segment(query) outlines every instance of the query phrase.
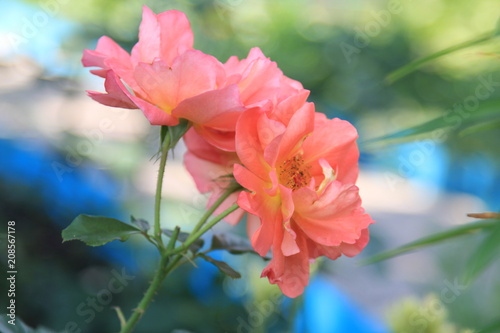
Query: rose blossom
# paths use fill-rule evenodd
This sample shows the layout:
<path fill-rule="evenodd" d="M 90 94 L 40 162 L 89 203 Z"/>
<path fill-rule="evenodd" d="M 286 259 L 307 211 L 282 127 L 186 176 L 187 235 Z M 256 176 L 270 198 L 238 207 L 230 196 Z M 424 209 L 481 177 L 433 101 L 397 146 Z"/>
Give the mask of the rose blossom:
<path fill-rule="evenodd" d="M 152 125 L 177 125 L 180 118 L 188 119 L 196 129 L 211 143 L 222 148 L 227 148 L 225 131 L 231 131 L 233 138 L 235 124 L 244 107 L 240 100 L 239 89 L 235 83 L 227 83 L 224 66 L 216 58 L 193 49 L 193 34 L 188 21 L 184 13 L 174 10 L 167 11 L 156 15 L 145 5 L 139 31 L 139 40 L 129 54 L 112 40 L 105 36 L 99 39 L 96 50 L 85 50 L 82 60 L 83 65 L 87 67 L 98 67 L 102 69 L 90 71 L 94 74 L 105 78 L 105 88 L 107 93 L 89 92 L 89 96 L 104 105 L 133 109 L 141 109 Z M 234 145 L 234 138 L 229 142 L 230 148 Z"/>
<path fill-rule="evenodd" d="M 368 242 L 369 236 L 367 226 L 373 222 L 370 216 L 364 212 L 355 182 L 358 174 L 358 149 L 356 145 L 357 132 L 349 122 L 338 119 L 328 120 L 323 114 L 315 113 L 313 103 L 307 103 L 297 108 L 292 105 L 271 111 L 260 110 L 246 110 L 239 119 L 236 129 L 236 151 L 242 163 L 234 165 L 234 175 L 237 181 L 250 192 L 240 192 L 238 202 L 239 206 L 251 214 L 248 219 L 248 229 L 254 249 L 263 257 L 271 248 L 273 257 L 262 273 L 272 283 L 278 285 L 286 296 L 295 297 L 301 294 L 308 283 L 310 260 L 324 255 L 334 260 L 341 255 L 353 256 L 359 253 Z"/>
<path fill-rule="evenodd" d="M 231 57 L 224 65 L 227 77 L 227 84 L 236 84 L 240 92 L 240 98 L 247 109 L 258 110 L 272 110 L 276 113 L 284 112 L 283 110 L 297 109 L 306 102 L 310 91 L 304 89 L 300 83 L 285 76 L 276 63 L 264 56 L 260 49 L 254 47 L 245 59 L 239 60 L 235 57 Z M 212 141 L 207 142 L 206 138 L 214 132 L 206 127 L 205 132 L 190 130 L 185 137 L 185 141 L 188 151 L 185 156 L 185 166 L 192 176 L 200 192 L 205 193 L 212 192 L 207 206 L 211 205 L 225 190 L 229 184 L 228 176 L 232 175 L 233 165 L 241 162 L 235 152 L 234 131 L 216 132 L 219 137 L 225 136 L 225 150 L 220 149 L 221 145 L 215 146 L 211 145 Z M 225 219 L 233 225 L 242 217 L 242 210 L 238 210 Z M 221 211 L 236 202 L 237 197 L 235 193 L 227 199 L 216 213 Z"/>

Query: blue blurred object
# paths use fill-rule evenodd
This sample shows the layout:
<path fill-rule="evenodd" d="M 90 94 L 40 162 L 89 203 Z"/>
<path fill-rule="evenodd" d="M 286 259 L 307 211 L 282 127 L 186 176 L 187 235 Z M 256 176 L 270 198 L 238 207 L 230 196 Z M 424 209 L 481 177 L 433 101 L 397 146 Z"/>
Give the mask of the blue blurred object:
<path fill-rule="evenodd" d="M 325 277 L 317 275 L 311 282 L 304 295 L 304 303 L 296 318 L 294 331 L 298 333 L 384 333 L 389 333 L 389 330 L 376 321 L 365 314 L 343 294 Z"/>
<path fill-rule="evenodd" d="M 35 215 L 37 210 L 45 215 L 61 230 L 68 226 L 73 219 L 80 214 L 108 216 L 124 220 L 124 215 L 120 205 L 115 198 L 119 197 L 119 189 L 116 181 L 105 172 L 85 163 L 76 167 L 68 163 L 61 154 L 41 141 L 28 141 L 0 140 L 0 151 L 3 161 L 0 165 L 0 180 L 3 190 L 7 193 L 2 193 L 3 201 L 24 207 Z M 133 252 L 131 248 L 118 242 L 112 242 L 104 246 L 96 248 L 88 248 L 91 252 L 110 261 L 121 265 L 133 272 L 137 269 L 136 262 L 132 260 Z M 57 166 L 66 168 L 64 173 L 58 173 Z M 35 223 L 38 221 L 26 221 L 26 223 Z M 17 217 L 9 216 L 10 220 Z"/>
<path fill-rule="evenodd" d="M 419 140 L 412 142 L 399 145 L 397 151 L 397 156 L 394 156 L 392 160 L 398 162 L 398 171 L 401 176 L 421 181 L 426 183 L 430 183 L 441 188 L 445 185 L 446 179 L 449 169 L 449 163 L 448 152 L 445 147 L 430 140 Z"/>
<path fill-rule="evenodd" d="M 218 268 L 206 261 L 201 259 L 196 261 L 197 268 L 192 270 L 189 276 L 189 286 L 193 294 L 197 299 L 199 301 L 206 305 L 217 303 L 221 296 L 220 286 L 218 286 L 217 278 L 220 274 Z M 209 254 L 209 256 L 217 260 L 223 260 L 221 251 L 215 251 Z"/>
<path fill-rule="evenodd" d="M 500 204 L 499 200 L 500 196 L 500 175 L 495 168 L 495 162 L 486 154 L 477 153 L 472 155 L 461 156 L 459 160 L 449 172 L 446 185 L 449 190 L 469 193 L 477 196 L 484 200 L 490 209 L 496 211 L 500 210 Z"/>

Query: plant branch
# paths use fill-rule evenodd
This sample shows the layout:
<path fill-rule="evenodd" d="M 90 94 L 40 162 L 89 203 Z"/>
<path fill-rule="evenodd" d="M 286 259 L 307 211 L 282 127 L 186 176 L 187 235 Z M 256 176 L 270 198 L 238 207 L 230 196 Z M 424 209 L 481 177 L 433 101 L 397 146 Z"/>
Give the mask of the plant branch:
<path fill-rule="evenodd" d="M 167 265 L 169 262 L 169 256 L 162 256 L 160 260 L 159 266 L 151 283 L 144 296 L 136 308 L 134 309 L 133 313 L 127 322 L 125 326 L 124 325 L 119 333 L 130 333 L 134 328 L 142 316 L 153 299 L 162 282 L 168 274 Z"/>
<path fill-rule="evenodd" d="M 235 203 L 230 207 L 209 222 L 196 232 L 190 234 L 187 240 L 180 246 L 176 248 L 172 251 L 167 254 L 171 255 L 179 253 L 187 250 L 191 244 L 193 244 L 195 241 L 216 224 L 240 207 Z"/>
<path fill-rule="evenodd" d="M 158 175 L 156 190 L 155 201 L 154 224 L 154 237 L 156 238 L 159 248 L 162 249 L 163 245 L 162 234 L 160 222 L 161 198 L 164 174 L 168 155 L 168 151 L 171 147 L 171 139 L 169 134 L 167 133 L 161 146 L 161 154 Z"/>
<path fill-rule="evenodd" d="M 233 193 L 242 187 L 238 184 L 234 182 L 214 203 L 205 213 L 200 219 L 200 220 L 191 232 L 191 234 L 188 239 L 192 237 L 192 234 L 197 232 L 206 222 L 219 206 Z"/>

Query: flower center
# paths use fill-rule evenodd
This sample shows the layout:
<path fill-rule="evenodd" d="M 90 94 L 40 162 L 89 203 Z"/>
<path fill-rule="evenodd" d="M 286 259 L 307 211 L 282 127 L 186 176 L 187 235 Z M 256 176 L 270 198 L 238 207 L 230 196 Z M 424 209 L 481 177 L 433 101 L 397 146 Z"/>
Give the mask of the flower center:
<path fill-rule="evenodd" d="M 311 176 L 309 172 L 310 165 L 306 165 L 302 156 L 303 155 L 295 155 L 295 156 L 283 162 L 279 169 L 279 182 L 283 185 L 293 190 L 296 190 L 305 186 L 309 185 L 311 180 Z"/>

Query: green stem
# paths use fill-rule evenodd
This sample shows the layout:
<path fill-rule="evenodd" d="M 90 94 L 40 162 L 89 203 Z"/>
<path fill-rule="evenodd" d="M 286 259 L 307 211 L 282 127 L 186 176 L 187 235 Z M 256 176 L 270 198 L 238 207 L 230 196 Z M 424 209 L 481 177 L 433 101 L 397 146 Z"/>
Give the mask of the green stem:
<path fill-rule="evenodd" d="M 144 296 L 125 325 L 121 329 L 120 333 L 130 333 L 142 316 L 153 299 L 162 282 L 168 275 L 172 271 L 177 267 L 177 265 L 183 256 L 183 252 L 187 250 L 189 246 L 217 223 L 240 207 L 236 204 L 234 204 L 208 223 L 193 235 L 189 237 L 187 241 L 177 248 L 162 254 L 158 269 L 151 283 Z M 178 234 L 178 228 L 176 228 L 171 239 L 175 239 Z M 170 256 L 177 254 L 177 255 L 174 259 L 170 261 Z M 171 247 L 175 240 L 168 245 Z"/>
<path fill-rule="evenodd" d="M 169 241 L 167 245 L 167 251 L 170 251 L 174 249 L 178 236 L 180 232 L 180 227 L 178 226 L 176 226 L 173 231 Z"/>
<path fill-rule="evenodd" d="M 201 236 L 224 218 L 239 208 L 238 204 L 235 203 L 227 209 L 222 213 L 218 215 L 199 230 L 197 232 L 191 233 L 187 240 L 180 246 L 167 253 L 171 255 L 183 252 L 187 250 L 191 244 L 192 244 Z"/>
<path fill-rule="evenodd" d="M 120 317 L 121 325 L 121 329 L 120 333 L 130 333 L 134 328 L 150 304 L 165 278 L 179 265 L 181 260 L 191 244 L 195 242 L 201 236 L 218 222 L 237 209 L 239 205 L 235 204 L 216 217 L 206 225 L 204 225 L 213 213 L 227 198 L 231 194 L 241 188 L 238 184 L 234 184 L 222 194 L 214 204 L 202 217 L 184 244 L 175 249 L 175 244 L 180 231 L 179 227 L 175 228 L 171 236 L 166 249 L 163 243 L 160 221 L 161 197 L 162 187 L 167 157 L 169 149 L 173 147 L 178 140 L 187 130 L 190 126 L 184 126 L 179 133 L 174 133 L 172 128 L 168 128 L 168 131 L 164 133 L 163 126 L 161 136 L 163 140 L 160 153 L 160 161 L 155 199 L 154 226 L 154 235 L 161 257 L 158 268 L 151 283 L 142 299 L 126 323 Z M 171 259 L 174 254 L 175 258 Z"/>
<path fill-rule="evenodd" d="M 496 30 L 479 36 L 470 40 L 464 42 L 447 48 L 432 54 L 416 60 L 392 72 L 385 78 L 385 82 L 390 85 L 396 81 L 411 73 L 424 64 L 439 57 L 446 55 L 461 49 L 476 45 L 483 42 L 487 41 L 498 36 Z"/>
<path fill-rule="evenodd" d="M 239 189 L 241 189 L 240 185 L 236 183 L 234 183 L 223 193 L 205 213 L 200 219 L 200 220 L 191 232 L 191 234 L 188 239 L 191 238 L 191 235 L 199 230 L 206 222 L 209 218 L 214 212 L 231 194 L 235 192 Z"/>
<path fill-rule="evenodd" d="M 169 256 L 162 256 L 159 266 L 151 283 L 144 296 L 138 305 L 134 310 L 133 313 L 127 322 L 125 326 L 121 329 L 120 333 L 131 333 L 135 326 L 142 316 L 153 299 L 154 296 L 161 285 L 161 284 L 169 272 L 166 267 L 169 262 Z"/>
<path fill-rule="evenodd" d="M 148 307 L 161 284 L 168 274 L 175 268 L 177 264 L 182 258 L 182 252 L 186 251 L 189 247 L 189 246 L 217 223 L 240 207 L 235 203 L 218 216 L 213 219 L 193 235 L 192 241 L 187 240 L 184 244 L 175 249 L 169 253 L 162 256 L 159 267 L 151 284 L 139 304 L 126 324 L 119 333 L 127 333 L 131 332 Z M 178 254 L 173 260 L 169 262 L 169 257 L 174 254 Z"/>
<path fill-rule="evenodd" d="M 161 198 L 162 188 L 165 168 L 167 160 L 168 152 L 170 148 L 170 135 L 167 133 L 162 144 L 161 149 L 161 154 L 158 175 L 156 190 L 155 201 L 154 224 L 154 235 L 158 243 L 160 249 L 163 249 L 163 244 L 161 227 L 160 222 Z"/>

